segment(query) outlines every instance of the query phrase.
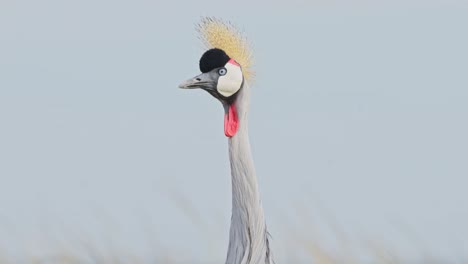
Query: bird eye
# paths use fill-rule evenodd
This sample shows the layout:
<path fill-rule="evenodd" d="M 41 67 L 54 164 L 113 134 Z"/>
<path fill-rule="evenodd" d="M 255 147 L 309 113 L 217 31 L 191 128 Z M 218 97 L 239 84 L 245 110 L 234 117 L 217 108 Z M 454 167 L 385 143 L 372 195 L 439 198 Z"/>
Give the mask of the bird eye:
<path fill-rule="evenodd" d="M 218 74 L 221 76 L 224 76 L 227 72 L 226 68 L 221 68 L 218 70 Z"/>

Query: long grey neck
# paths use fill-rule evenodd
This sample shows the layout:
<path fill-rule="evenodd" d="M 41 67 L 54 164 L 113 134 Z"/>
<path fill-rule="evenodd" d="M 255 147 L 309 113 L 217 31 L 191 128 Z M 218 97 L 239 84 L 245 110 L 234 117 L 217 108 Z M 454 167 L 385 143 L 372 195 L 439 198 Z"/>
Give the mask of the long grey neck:
<path fill-rule="evenodd" d="M 268 237 L 263 210 L 258 189 L 256 175 L 251 153 L 248 135 L 248 117 L 247 117 L 249 105 L 249 87 L 245 82 L 243 88 L 240 90 L 235 102 L 239 121 L 239 127 L 237 132 L 233 137 L 229 138 L 229 152 L 232 182 L 232 217 L 231 221 L 229 245 L 226 264 L 268 263 L 272 263 L 270 253 Z"/>

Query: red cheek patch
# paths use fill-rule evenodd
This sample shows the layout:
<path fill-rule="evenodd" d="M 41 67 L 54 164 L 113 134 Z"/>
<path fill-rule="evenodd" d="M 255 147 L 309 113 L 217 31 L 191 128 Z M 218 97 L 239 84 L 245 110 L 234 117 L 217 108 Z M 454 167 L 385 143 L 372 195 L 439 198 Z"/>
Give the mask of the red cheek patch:
<path fill-rule="evenodd" d="M 227 113 L 225 113 L 224 122 L 224 130 L 225 134 L 227 137 L 231 137 L 235 135 L 238 129 L 239 124 L 238 120 L 237 111 L 235 105 L 236 104 L 231 104 Z"/>
<path fill-rule="evenodd" d="M 235 61 L 234 59 L 231 59 L 227 62 L 229 63 L 237 66 L 240 67 L 240 64 Z"/>

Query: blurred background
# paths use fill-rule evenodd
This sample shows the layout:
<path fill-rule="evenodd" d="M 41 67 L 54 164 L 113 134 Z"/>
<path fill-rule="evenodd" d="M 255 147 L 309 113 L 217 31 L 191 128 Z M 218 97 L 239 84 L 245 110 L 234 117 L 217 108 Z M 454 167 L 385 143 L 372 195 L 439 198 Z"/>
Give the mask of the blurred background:
<path fill-rule="evenodd" d="M 413 263 L 417 261 L 440 260 L 445 263 L 461 263 L 468 260 L 468 121 L 468 34 L 468 2 L 459 0 L 329 1 L 188 1 L 24 1 L 2 0 L 0 4 L 0 261 L 16 263 L 27 260 L 80 258 L 127 263 L 136 259 L 161 263 L 221 263 L 226 255 L 230 220 L 231 196 L 227 141 L 223 133 L 223 111 L 221 105 L 205 92 L 176 89 L 180 82 L 199 73 L 198 60 L 204 51 L 193 26 L 204 16 L 214 16 L 232 21 L 242 29 L 253 44 L 257 76 L 253 85 L 250 118 L 250 138 L 274 254 L 278 263 L 372 262 L 376 259 L 392 262 Z"/>

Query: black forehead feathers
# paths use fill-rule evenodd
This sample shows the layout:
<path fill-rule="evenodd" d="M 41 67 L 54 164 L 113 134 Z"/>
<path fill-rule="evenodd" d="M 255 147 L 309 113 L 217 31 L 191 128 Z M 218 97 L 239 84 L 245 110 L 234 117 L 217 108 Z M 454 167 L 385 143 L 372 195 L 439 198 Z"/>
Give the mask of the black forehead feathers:
<path fill-rule="evenodd" d="M 217 48 L 213 48 L 205 52 L 202 56 L 200 60 L 199 65 L 201 72 L 205 73 L 210 71 L 216 68 L 223 67 L 230 59 L 228 55 L 222 50 Z"/>

